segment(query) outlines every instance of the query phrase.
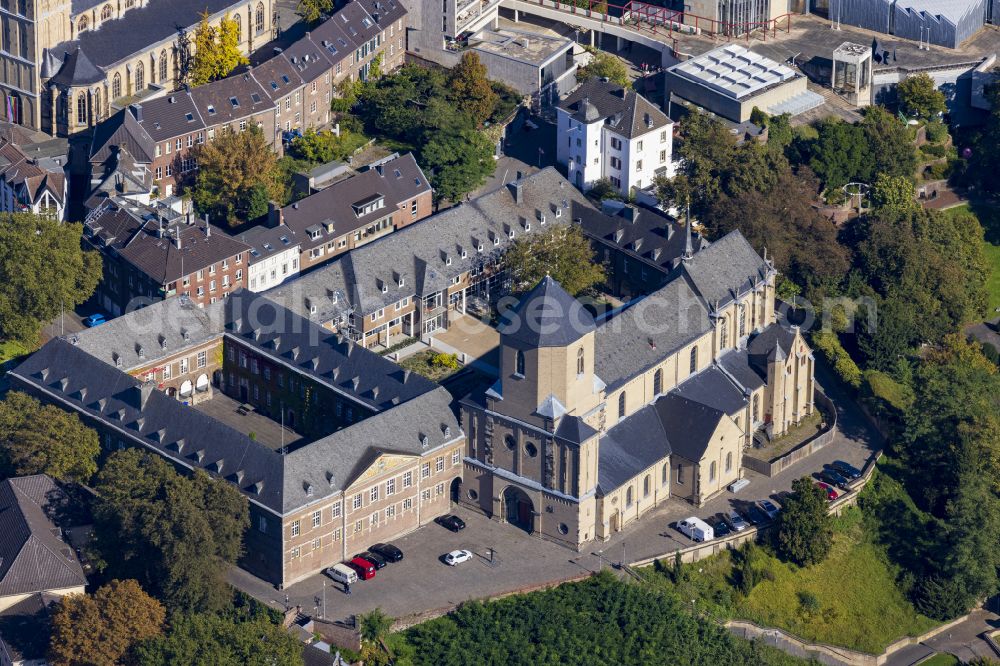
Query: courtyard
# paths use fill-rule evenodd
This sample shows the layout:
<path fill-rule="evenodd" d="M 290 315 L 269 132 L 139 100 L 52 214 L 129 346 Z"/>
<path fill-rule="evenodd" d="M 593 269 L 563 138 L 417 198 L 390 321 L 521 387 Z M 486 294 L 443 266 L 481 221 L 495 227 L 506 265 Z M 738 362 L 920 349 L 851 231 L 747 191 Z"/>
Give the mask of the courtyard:
<path fill-rule="evenodd" d="M 304 439 L 301 435 L 266 416 L 251 410 L 241 409 L 241 403 L 227 396 L 217 389 L 213 389 L 212 399 L 195 403 L 194 408 L 203 413 L 248 436 L 271 449 L 278 450 L 283 447 L 288 447 Z"/>

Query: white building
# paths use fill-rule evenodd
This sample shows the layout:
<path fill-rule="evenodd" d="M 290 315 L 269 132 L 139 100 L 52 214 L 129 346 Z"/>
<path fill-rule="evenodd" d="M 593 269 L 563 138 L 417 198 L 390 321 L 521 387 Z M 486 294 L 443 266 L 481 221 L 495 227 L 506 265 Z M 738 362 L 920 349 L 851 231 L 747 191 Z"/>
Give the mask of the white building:
<path fill-rule="evenodd" d="M 625 196 L 652 185 L 654 178 L 659 175 L 672 177 L 672 121 L 655 105 L 635 92 L 604 80 L 591 79 L 580 86 L 558 105 L 557 161 L 567 167 L 569 180 L 582 190 L 589 190 L 598 179 L 606 178 Z"/>
<path fill-rule="evenodd" d="M 59 221 L 65 220 L 65 211 L 68 181 L 64 172 L 64 164 L 62 159 L 41 160 L 29 158 L 19 146 L 5 139 L 0 138 L 0 211 L 13 213 L 22 212 L 29 212 L 37 214 L 49 214 Z"/>
<path fill-rule="evenodd" d="M 298 275 L 300 271 L 299 258 L 301 250 L 301 244 L 294 231 L 284 224 L 279 224 L 273 227 L 261 226 L 254 227 L 240 235 L 240 240 L 251 247 L 248 274 L 248 289 L 253 292 L 261 292 L 277 286 Z"/>

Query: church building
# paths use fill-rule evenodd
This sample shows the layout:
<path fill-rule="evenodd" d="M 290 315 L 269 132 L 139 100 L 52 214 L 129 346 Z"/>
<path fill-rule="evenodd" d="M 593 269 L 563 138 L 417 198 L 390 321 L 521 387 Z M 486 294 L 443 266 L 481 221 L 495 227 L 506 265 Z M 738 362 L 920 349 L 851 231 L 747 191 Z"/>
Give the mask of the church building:
<path fill-rule="evenodd" d="M 468 437 L 461 501 L 491 517 L 576 549 L 593 540 L 605 540 L 672 496 L 700 506 L 742 476 L 742 456 L 758 429 L 778 437 L 814 411 L 814 362 L 812 352 L 797 327 L 777 322 L 775 314 L 775 270 L 737 230 L 694 253 L 688 224 L 686 251 L 663 288 L 599 320 L 548 276 L 501 318 L 499 380 L 485 392 L 468 396 L 461 403 L 462 426 Z"/>

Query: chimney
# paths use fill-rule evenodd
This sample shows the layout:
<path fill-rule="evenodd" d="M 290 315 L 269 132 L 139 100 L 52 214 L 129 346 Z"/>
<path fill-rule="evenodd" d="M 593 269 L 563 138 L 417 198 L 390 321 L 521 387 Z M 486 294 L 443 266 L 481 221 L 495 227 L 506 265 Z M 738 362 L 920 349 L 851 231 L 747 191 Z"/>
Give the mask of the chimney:
<path fill-rule="evenodd" d="M 146 408 L 147 401 L 152 393 L 155 389 L 155 382 L 145 382 L 137 386 L 133 386 L 129 391 L 129 404 L 136 409 L 142 410 Z"/>
<path fill-rule="evenodd" d="M 285 225 L 281 206 L 276 201 L 269 201 L 268 203 L 267 226 L 273 227 Z"/>
<path fill-rule="evenodd" d="M 520 179 L 519 179 L 510 184 L 511 190 L 514 198 L 515 204 L 519 205 L 523 203 L 523 187 Z"/>
<path fill-rule="evenodd" d="M 131 105 L 129 107 L 136 121 L 141 123 L 143 121 L 142 108 L 141 104 L 136 103 Z"/>
<path fill-rule="evenodd" d="M 180 231 L 180 227 L 175 227 L 174 231 L 175 233 L 174 243 L 177 249 L 182 249 L 182 244 Z"/>
<path fill-rule="evenodd" d="M 205 230 L 206 238 L 207 238 L 211 237 L 211 228 L 208 214 L 206 214 L 205 217 L 205 225 L 206 223 Z"/>

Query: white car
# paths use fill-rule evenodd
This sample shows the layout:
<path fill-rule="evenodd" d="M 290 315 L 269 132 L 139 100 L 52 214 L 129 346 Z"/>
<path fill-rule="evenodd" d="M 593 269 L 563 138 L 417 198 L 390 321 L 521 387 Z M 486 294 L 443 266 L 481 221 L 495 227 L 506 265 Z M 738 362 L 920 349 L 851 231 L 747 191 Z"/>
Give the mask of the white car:
<path fill-rule="evenodd" d="M 454 566 L 472 559 L 474 554 L 467 550 L 456 550 L 445 555 L 445 563 L 450 566 Z"/>

